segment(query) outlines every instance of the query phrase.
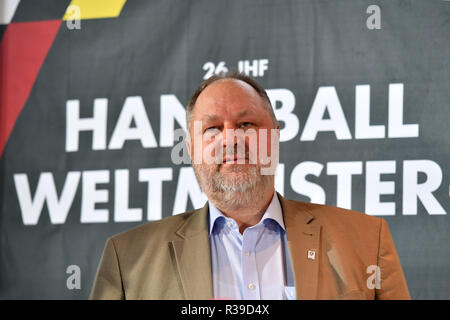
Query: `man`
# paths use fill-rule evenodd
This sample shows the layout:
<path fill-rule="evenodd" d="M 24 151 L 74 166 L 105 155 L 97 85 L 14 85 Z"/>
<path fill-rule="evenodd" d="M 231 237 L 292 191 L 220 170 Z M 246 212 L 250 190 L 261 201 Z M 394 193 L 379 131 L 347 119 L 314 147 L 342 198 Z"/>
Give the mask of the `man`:
<path fill-rule="evenodd" d="M 186 112 L 188 127 L 187 146 L 199 184 L 209 200 L 203 208 L 142 225 L 108 239 L 98 270 L 91 295 L 92 299 L 405 299 L 410 298 L 403 272 L 386 222 L 379 218 L 348 210 L 322 205 L 286 200 L 274 190 L 274 168 L 278 161 L 279 126 L 266 93 L 254 80 L 236 72 L 209 78 L 196 91 L 188 104 Z"/>

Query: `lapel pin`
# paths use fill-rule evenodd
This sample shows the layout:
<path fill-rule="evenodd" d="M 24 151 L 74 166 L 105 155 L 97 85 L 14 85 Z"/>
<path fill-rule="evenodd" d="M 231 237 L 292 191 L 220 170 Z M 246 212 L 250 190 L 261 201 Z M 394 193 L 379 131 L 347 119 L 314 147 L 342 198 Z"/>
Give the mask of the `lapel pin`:
<path fill-rule="evenodd" d="M 313 250 L 308 250 L 307 257 L 307 258 L 311 260 L 315 260 L 315 251 Z"/>

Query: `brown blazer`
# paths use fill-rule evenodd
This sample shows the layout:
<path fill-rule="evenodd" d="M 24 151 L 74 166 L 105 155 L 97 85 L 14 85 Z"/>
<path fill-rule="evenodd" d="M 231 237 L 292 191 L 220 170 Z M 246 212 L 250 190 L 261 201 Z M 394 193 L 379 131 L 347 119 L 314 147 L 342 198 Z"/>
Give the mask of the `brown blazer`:
<path fill-rule="evenodd" d="M 411 299 L 397 253 L 386 222 L 382 219 L 357 212 L 334 207 L 288 200 L 278 194 L 282 209 L 293 268 L 297 295 L 297 299 Z M 208 204 L 202 208 L 138 226 L 108 239 L 97 272 L 90 299 L 213 299 L 208 223 Z M 372 265 L 379 266 L 381 275 L 380 289 L 367 286 L 368 279 L 374 272 L 367 273 L 367 268 Z M 308 259 L 308 250 L 315 251 L 315 259 Z"/>

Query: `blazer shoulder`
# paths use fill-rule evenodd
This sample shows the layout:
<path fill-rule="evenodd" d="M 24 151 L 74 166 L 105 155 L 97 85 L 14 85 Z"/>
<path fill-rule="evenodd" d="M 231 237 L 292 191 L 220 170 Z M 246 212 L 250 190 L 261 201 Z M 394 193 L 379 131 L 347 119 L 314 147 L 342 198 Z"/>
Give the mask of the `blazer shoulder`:
<path fill-rule="evenodd" d="M 291 207 L 295 207 L 299 211 L 303 211 L 308 213 L 323 226 L 352 226 L 360 228 L 363 227 L 374 228 L 378 230 L 381 226 L 382 218 L 373 216 L 360 212 L 333 206 L 313 203 L 309 203 L 295 200 L 287 200 L 291 203 Z"/>
<path fill-rule="evenodd" d="M 114 235 L 111 237 L 114 243 L 126 243 L 153 240 L 170 240 L 179 228 L 184 224 L 186 220 L 199 210 L 192 210 L 177 215 L 166 217 L 160 220 L 151 221 L 137 226 Z"/>

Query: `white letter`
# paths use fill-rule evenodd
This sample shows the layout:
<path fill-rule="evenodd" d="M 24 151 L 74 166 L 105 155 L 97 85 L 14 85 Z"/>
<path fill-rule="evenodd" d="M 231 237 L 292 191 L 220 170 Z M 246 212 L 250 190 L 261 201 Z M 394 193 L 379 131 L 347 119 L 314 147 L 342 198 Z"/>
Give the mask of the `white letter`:
<path fill-rule="evenodd" d="M 262 59 L 260 60 L 259 61 L 259 75 L 260 77 L 264 76 L 264 73 L 267 69 L 268 71 L 268 66 L 269 60 L 267 59 Z"/>
<path fill-rule="evenodd" d="M 335 87 L 320 87 L 317 93 L 312 107 L 300 139 L 302 141 L 314 141 L 318 132 L 323 131 L 334 131 L 337 139 L 340 140 L 344 140 L 351 139 L 352 137 L 345 118 Z M 330 117 L 329 119 L 323 119 L 324 115 L 327 109 Z"/>
<path fill-rule="evenodd" d="M 77 289 L 81 289 L 81 271 L 79 266 L 75 265 L 71 265 L 67 267 L 66 272 L 67 274 L 71 274 L 72 275 L 67 278 L 66 285 L 69 290 Z"/>
<path fill-rule="evenodd" d="M 431 215 L 445 215 L 446 213 L 444 209 L 433 195 L 432 192 L 438 189 L 442 180 L 442 170 L 438 164 L 430 160 L 405 160 L 403 166 L 403 215 L 417 215 L 417 198 L 419 198 L 427 211 Z M 419 172 L 423 172 L 426 176 L 426 180 L 419 184 L 418 179 Z"/>
<path fill-rule="evenodd" d="M 381 270 L 379 266 L 373 265 L 371 265 L 367 267 L 366 272 L 368 274 L 374 273 L 373 274 L 369 276 L 366 282 L 367 288 L 370 289 L 381 289 Z"/>
<path fill-rule="evenodd" d="M 88 118 L 80 119 L 79 100 L 68 100 L 66 104 L 66 152 L 78 151 L 79 145 L 79 131 L 92 131 L 92 150 L 104 150 L 106 147 L 106 136 L 107 114 L 107 108 L 108 100 L 104 98 L 94 100 L 94 109 L 92 118 Z"/>
<path fill-rule="evenodd" d="M 81 29 L 81 11 L 79 6 L 77 5 L 69 5 L 69 6 L 66 10 L 65 16 L 67 16 L 66 25 L 69 30 L 77 29 Z"/>
<path fill-rule="evenodd" d="M 150 168 L 148 169 L 139 169 L 139 182 L 148 182 L 147 209 L 147 221 L 160 220 L 162 217 L 162 181 L 172 181 L 172 168 Z"/>
<path fill-rule="evenodd" d="M 351 209 L 352 197 L 352 175 L 357 174 L 362 174 L 362 162 L 358 161 L 352 162 L 329 162 L 327 165 L 327 175 L 337 175 L 337 206 L 343 208 L 347 209 Z"/>
<path fill-rule="evenodd" d="M 321 204 L 325 204 L 326 196 L 324 190 L 318 185 L 314 183 L 307 181 L 306 178 L 307 175 L 313 175 L 319 177 L 323 169 L 323 165 L 319 163 L 310 161 L 304 161 L 306 162 L 299 163 L 292 171 L 290 180 L 291 186 L 294 191 L 299 194 L 305 195 L 309 197 L 311 202 Z"/>
<path fill-rule="evenodd" d="M 35 225 L 38 221 L 45 202 L 47 202 L 47 206 L 50 218 L 51 224 L 61 224 L 65 222 L 77 189 L 80 177 L 80 172 L 68 172 L 64 186 L 59 200 L 57 194 L 53 174 L 49 172 L 43 172 L 40 176 L 33 200 L 31 194 L 28 179 L 26 174 L 14 174 L 14 178 L 15 186 L 24 225 Z"/>
<path fill-rule="evenodd" d="M 253 60 L 251 66 L 249 60 L 245 60 L 244 63 L 244 67 L 245 73 L 246 75 L 250 75 L 250 72 L 252 72 L 252 76 L 255 77 L 259 76 L 258 75 L 258 60 Z"/>
<path fill-rule="evenodd" d="M 355 138 L 358 139 L 385 138 L 385 125 L 370 125 L 370 85 L 357 85 L 355 91 Z"/>
<path fill-rule="evenodd" d="M 196 178 L 192 167 L 184 167 L 180 169 L 174 203 L 173 215 L 175 215 L 186 211 L 189 195 L 194 208 L 198 208 L 203 206 L 207 200 L 206 195 L 201 191 L 200 187 Z"/>
<path fill-rule="evenodd" d="M 369 5 L 367 8 L 366 13 L 371 14 L 368 18 L 367 17 L 366 24 L 367 28 L 371 30 L 376 29 L 381 29 L 381 11 L 379 6 L 377 5 Z"/>
<path fill-rule="evenodd" d="M 176 120 L 183 130 L 187 130 L 186 125 L 185 110 L 183 106 L 176 97 L 175 95 L 171 94 L 169 95 L 161 95 L 160 100 L 160 147 L 170 147 L 174 145 L 174 120 Z"/>
<path fill-rule="evenodd" d="M 270 100 L 276 117 L 278 121 L 282 121 L 284 123 L 284 127 L 280 131 L 280 142 L 288 141 L 294 138 L 297 134 L 299 130 L 299 121 L 297 117 L 293 112 L 295 107 L 295 96 L 290 90 L 286 89 L 270 89 L 266 91 L 268 96 Z M 281 102 L 281 106 L 277 109 L 277 102 Z"/>
<path fill-rule="evenodd" d="M 141 96 L 133 96 L 126 99 L 110 141 L 108 148 L 111 149 L 120 149 L 123 147 L 125 140 L 140 140 L 143 147 L 146 148 L 150 148 L 157 147 L 157 143 L 142 100 Z M 130 127 L 134 119 L 136 126 L 133 128 Z"/>
<path fill-rule="evenodd" d="M 171 150 L 171 158 L 172 164 L 178 165 L 183 164 L 191 164 L 191 160 L 189 156 L 189 152 L 188 147 L 186 140 L 190 140 L 190 136 L 185 136 L 190 134 L 180 128 L 179 128 L 175 130 L 174 135 L 174 140 L 179 141 Z M 181 137 L 181 141 L 178 140 L 180 140 Z"/>
<path fill-rule="evenodd" d="M 398 83 L 396 84 L 389 84 L 389 110 L 388 133 L 389 137 L 392 138 L 419 137 L 419 128 L 418 124 L 403 124 L 403 83 Z"/>
<path fill-rule="evenodd" d="M 380 195 L 387 194 L 394 194 L 395 188 L 395 183 L 392 181 L 381 181 L 380 178 L 381 174 L 392 174 L 396 172 L 396 161 L 368 161 L 366 164 L 366 192 L 365 197 L 366 207 L 365 212 L 370 215 L 395 215 L 395 202 L 380 202 Z"/>
<path fill-rule="evenodd" d="M 82 180 L 81 217 L 80 219 L 81 223 L 97 223 L 108 222 L 109 218 L 109 213 L 107 209 L 95 209 L 95 203 L 103 203 L 107 202 L 109 197 L 108 190 L 97 190 L 96 185 L 100 183 L 109 183 L 109 170 L 91 170 L 89 171 L 84 171 L 82 175 Z"/>
<path fill-rule="evenodd" d="M 142 220 L 142 208 L 129 208 L 129 169 L 119 169 L 115 171 L 115 182 L 114 186 L 115 190 L 114 209 L 114 222 L 133 222 Z"/>

